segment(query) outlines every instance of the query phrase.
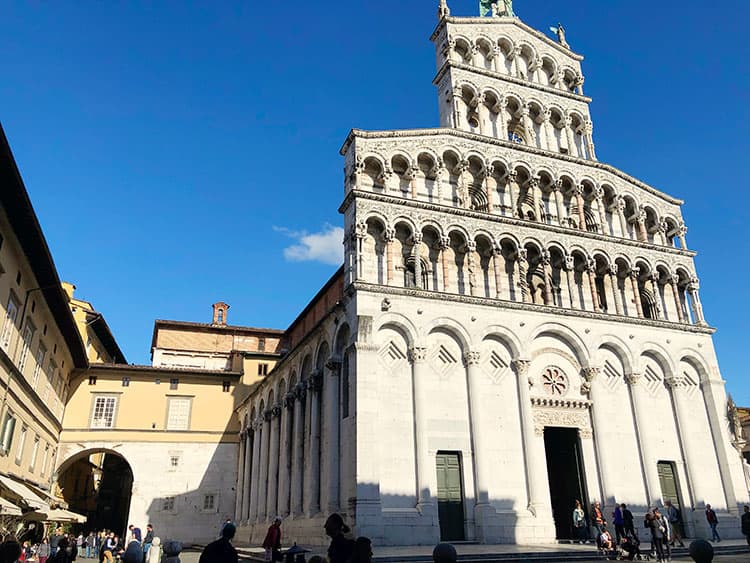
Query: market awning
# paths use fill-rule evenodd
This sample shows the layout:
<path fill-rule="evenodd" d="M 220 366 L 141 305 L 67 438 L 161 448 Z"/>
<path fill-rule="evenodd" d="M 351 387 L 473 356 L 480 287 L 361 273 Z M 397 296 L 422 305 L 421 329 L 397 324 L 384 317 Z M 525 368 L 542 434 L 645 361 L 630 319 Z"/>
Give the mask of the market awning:
<path fill-rule="evenodd" d="M 22 502 L 31 508 L 36 509 L 49 509 L 48 505 L 37 495 L 25 485 L 11 478 L 4 475 L 0 475 L 0 484 L 4 487 L 9 490 L 11 495 L 14 496 L 19 497 Z"/>
<path fill-rule="evenodd" d="M 87 517 L 83 515 L 66 510 L 60 509 L 49 509 L 45 510 L 36 510 L 24 515 L 24 520 L 37 521 L 60 522 L 83 523 L 87 522 Z"/>
<path fill-rule="evenodd" d="M 0 516 L 21 516 L 22 512 L 20 508 L 11 502 L 1 497 L 0 498 Z"/>
<path fill-rule="evenodd" d="M 42 499 L 45 503 L 51 507 L 63 509 L 68 509 L 69 507 L 67 503 L 61 498 L 56 497 L 52 495 L 48 492 L 33 484 L 23 484 L 26 486 L 34 493 Z"/>

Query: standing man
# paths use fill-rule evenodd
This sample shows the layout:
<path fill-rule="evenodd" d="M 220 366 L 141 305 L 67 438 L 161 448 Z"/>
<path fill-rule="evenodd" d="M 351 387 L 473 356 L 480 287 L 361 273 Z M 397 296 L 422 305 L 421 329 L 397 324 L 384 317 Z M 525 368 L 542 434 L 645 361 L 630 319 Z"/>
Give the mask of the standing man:
<path fill-rule="evenodd" d="M 744 512 L 741 517 L 741 528 L 742 534 L 746 536 L 748 544 L 750 546 L 750 507 L 746 505 L 744 508 Z"/>
<path fill-rule="evenodd" d="M 59 543 L 62 538 L 62 529 L 58 527 L 55 531 L 53 535 L 50 539 L 49 546 L 50 544 L 50 557 L 54 557 L 58 551 Z"/>
<path fill-rule="evenodd" d="M 710 504 L 707 503 L 705 512 L 707 521 L 708 522 L 712 532 L 712 537 L 711 542 L 720 542 L 721 539 L 717 531 L 718 519 L 716 514 L 714 510 L 712 509 Z"/>
<path fill-rule="evenodd" d="M 147 531 L 145 536 L 143 540 L 143 550 L 144 560 L 147 558 L 149 549 L 151 548 L 153 542 L 154 536 L 153 526 L 149 523 L 147 526 Z"/>
<path fill-rule="evenodd" d="M 622 503 L 620 507 L 622 511 L 623 520 L 623 524 L 625 535 L 633 538 L 637 537 L 634 526 L 634 520 L 632 512 L 627 508 L 626 504 Z"/>
<path fill-rule="evenodd" d="M 619 504 L 615 504 L 615 508 L 612 514 L 613 516 L 613 523 L 615 527 L 616 545 L 620 545 L 621 539 L 625 536 L 624 523 L 624 519 L 621 507 Z"/>
<path fill-rule="evenodd" d="M 224 526 L 222 530 L 222 536 L 220 539 L 208 544 L 200 556 L 199 563 L 238 563 L 238 554 L 231 541 L 236 532 L 236 528 L 234 524 L 229 523 Z"/>
<path fill-rule="evenodd" d="M 684 547 L 684 545 L 681 534 L 682 534 L 681 525 L 681 515 L 679 510 L 672 504 L 671 500 L 665 500 L 666 511 L 666 515 L 670 524 L 672 535 L 671 545 L 674 546 L 676 540 L 678 541 L 680 547 Z"/>

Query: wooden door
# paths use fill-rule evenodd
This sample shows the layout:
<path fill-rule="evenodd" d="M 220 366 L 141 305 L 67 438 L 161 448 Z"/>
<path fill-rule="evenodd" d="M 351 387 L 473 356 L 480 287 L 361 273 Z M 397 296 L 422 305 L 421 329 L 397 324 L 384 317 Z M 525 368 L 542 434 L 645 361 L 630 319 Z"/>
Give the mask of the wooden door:
<path fill-rule="evenodd" d="M 437 475 L 438 513 L 442 541 L 465 541 L 464 526 L 464 493 L 462 483 L 462 471 L 459 453 L 439 452 L 436 457 Z"/>

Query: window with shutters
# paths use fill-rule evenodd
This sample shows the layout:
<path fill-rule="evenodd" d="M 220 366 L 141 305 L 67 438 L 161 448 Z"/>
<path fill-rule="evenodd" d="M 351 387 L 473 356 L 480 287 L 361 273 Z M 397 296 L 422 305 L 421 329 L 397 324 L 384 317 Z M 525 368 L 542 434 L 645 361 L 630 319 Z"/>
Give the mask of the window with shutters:
<path fill-rule="evenodd" d="M 43 343 L 42 343 L 40 339 L 37 349 L 36 356 L 36 363 L 34 369 L 32 380 L 32 385 L 36 390 L 39 380 L 40 374 L 42 373 L 44 361 L 47 353 L 47 350 Z"/>
<path fill-rule="evenodd" d="M 192 399 L 185 397 L 169 397 L 168 402 L 167 423 L 166 430 L 189 430 L 191 405 Z"/>
<path fill-rule="evenodd" d="M 41 473 L 41 477 L 45 477 L 47 471 L 47 467 L 49 458 L 49 454 L 50 446 L 46 443 L 44 450 L 44 452 L 42 462 Z"/>
<path fill-rule="evenodd" d="M 12 444 L 16 420 L 14 416 L 10 413 L 7 413 L 3 424 L 2 435 L 0 445 L 0 454 L 7 455 L 10 449 Z"/>
<path fill-rule="evenodd" d="M 203 507 L 203 511 L 212 512 L 216 511 L 216 494 L 205 494 L 204 497 Z"/>
<path fill-rule="evenodd" d="M 92 413 L 91 424 L 91 428 L 98 429 L 109 428 L 113 428 L 114 424 L 117 404 L 117 396 L 109 396 L 95 395 Z"/>
<path fill-rule="evenodd" d="M 22 427 L 15 458 L 15 464 L 20 465 L 23 457 L 25 446 L 26 437 L 28 432 L 28 428 L 24 425 Z"/>
<path fill-rule="evenodd" d="M 19 304 L 12 293 L 7 304 L 5 319 L 2 330 L 0 333 L 0 347 L 7 351 L 9 348 L 12 335 L 19 312 Z"/>
<path fill-rule="evenodd" d="M 162 511 L 167 512 L 175 512 L 175 496 L 164 497 L 162 504 Z"/>
<path fill-rule="evenodd" d="M 29 471 L 33 473 L 35 471 L 36 467 L 40 442 L 40 437 L 36 434 L 34 441 L 32 449 L 31 458 L 29 467 Z"/>
<path fill-rule="evenodd" d="M 22 372 L 25 366 L 28 355 L 36 329 L 31 320 L 27 319 L 25 323 L 23 334 L 23 343 L 17 369 Z"/>

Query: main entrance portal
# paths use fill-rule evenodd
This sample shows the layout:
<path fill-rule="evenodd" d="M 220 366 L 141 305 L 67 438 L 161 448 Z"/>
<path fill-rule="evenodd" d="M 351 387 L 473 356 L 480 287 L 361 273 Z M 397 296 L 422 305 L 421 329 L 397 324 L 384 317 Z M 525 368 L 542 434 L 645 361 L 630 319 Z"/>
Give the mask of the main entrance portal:
<path fill-rule="evenodd" d="M 464 495 L 462 481 L 461 461 L 458 453 L 438 452 L 436 457 L 437 473 L 438 514 L 442 541 L 465 541 L 464 526 Z"/>
<path fill-rule="evenodd" d="M 556 530 L 556 539 L 575 539 L 572 523 L 572 515 L 576 500 L 580 500 L 586 512 L 588 506 L 580 445 L 578 435 L 578 430 L 574 428 L 561 428 L 545 427 L 544 432 L 545 448 L 552 509 Z"/>

